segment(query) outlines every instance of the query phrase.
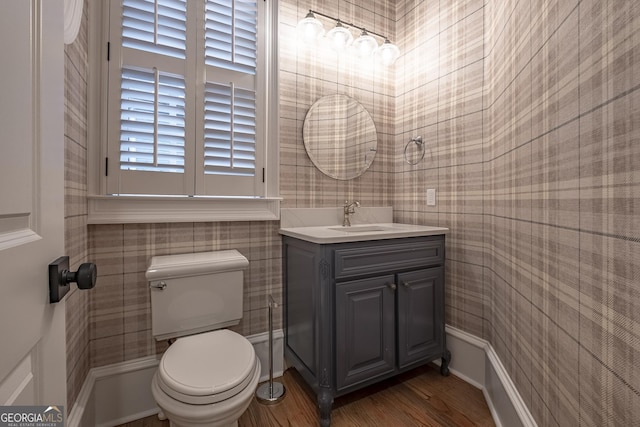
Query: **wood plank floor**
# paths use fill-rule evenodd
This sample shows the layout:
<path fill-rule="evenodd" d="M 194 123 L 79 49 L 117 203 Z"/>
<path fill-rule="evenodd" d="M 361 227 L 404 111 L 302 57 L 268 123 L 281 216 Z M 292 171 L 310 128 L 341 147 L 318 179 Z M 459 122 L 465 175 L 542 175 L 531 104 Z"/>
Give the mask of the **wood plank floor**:
<path fill-rule="evenodd" d="M 442 377 L 437 367 L 425 366 L 380 383 L 335 399 L 332 415 L 332 427 L 358 427 L 381 426 L 387 427 L 422 426 L 495 426 L 482 392 L 453 375 Z M 261 405 L 254 399 L 249 408 L 239 420 L 239 427 L 273 427 L 278 426 L 309 427 L 318 425 L 318 413 L 312 392 L 295 369 L 289 369 L 278 381 L 285 385 L 286 395 L 282 401 L 273 405 Z M 168 427 L 170 423 L 160 421 L 154 416 L 125 424 L 118 427 Z"/>

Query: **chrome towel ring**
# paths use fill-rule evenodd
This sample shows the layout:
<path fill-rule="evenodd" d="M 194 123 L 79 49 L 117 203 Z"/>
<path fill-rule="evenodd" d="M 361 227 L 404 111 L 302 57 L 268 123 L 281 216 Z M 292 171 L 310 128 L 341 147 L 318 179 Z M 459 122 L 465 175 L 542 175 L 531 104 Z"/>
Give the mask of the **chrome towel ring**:
<path fill-rule="evenodd" d="M 423 139 L 421 136 L 417 136 L 417 137 L 410 138 L 412 139 L 406 143 L 404 150 L 404 158 L 407 163 L 411 165 L 415 165 L 417 164 L 424 158 L 425 154 L 425 148 Z M 407 150 L 409 146 L 412 142 L 416 144 L 422 152 L 418 160 L 414 162 L 412 162 L 408 159 L 407 154 Z"/>

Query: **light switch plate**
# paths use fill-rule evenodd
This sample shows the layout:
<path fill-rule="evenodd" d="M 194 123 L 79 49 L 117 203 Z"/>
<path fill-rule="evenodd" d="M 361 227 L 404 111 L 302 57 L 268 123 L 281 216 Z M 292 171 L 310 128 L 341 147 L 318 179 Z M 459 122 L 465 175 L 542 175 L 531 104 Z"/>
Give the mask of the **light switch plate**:
<path fill-rule="evenodd" d="M 427 189 L 427 206 L 436 206 L 436 190 L 434 189 Z"/>

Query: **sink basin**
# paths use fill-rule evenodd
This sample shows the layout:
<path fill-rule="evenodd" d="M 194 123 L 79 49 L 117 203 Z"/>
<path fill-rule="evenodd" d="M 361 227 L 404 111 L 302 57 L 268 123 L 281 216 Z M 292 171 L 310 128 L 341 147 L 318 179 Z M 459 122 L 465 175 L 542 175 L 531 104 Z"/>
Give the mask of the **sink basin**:
<path fill-rule="evenodd" d="M 390 228 L 373 225 L 369 226 L 363 225 L 361 226 L 356 226 L 344 227 L 346 226 L 329 228 L 331 230 L 345 232 L 350 233 L 369 232 L 382 231 L 386 231 Z"/>

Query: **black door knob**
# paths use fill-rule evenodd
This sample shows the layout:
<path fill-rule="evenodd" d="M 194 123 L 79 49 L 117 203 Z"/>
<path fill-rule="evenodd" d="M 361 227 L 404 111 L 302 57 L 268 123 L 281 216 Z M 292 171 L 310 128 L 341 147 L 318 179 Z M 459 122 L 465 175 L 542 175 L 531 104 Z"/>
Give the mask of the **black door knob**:
<path fill-rule="evenodd" d="M 67 271 L 63 272 L 63 278 L 67 285 L 68 283 L 76 282 L 79 289 L 91 289 L 95 286 L 97 277 L 97 266 L 93 263 L 82 263 L 76 272 Z"/>
<path fill-rule="evenodd" d="M 83 263 L 75 273 L 69 270 L 69 256 L 63 256 L 50 263 L 48 267 L 49 273 L 49 294 L 51 303 L 55 303 L 60 302 L 69 291 L 71 282 L 77 282 L 78 289 L 91 289 L 95 286 L 97 277 L 97 266 L 93 263 Z"/>

